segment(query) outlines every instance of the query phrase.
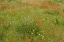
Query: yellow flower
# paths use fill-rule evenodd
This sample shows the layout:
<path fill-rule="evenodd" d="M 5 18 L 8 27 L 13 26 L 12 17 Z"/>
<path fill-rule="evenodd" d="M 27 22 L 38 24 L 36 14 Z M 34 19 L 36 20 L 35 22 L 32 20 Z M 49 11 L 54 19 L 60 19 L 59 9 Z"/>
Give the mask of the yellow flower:
<path fill-rule="evenodd" d="M 40 35 L 39 33 L 38 35 Z"/>
<path fill-rule="evenodd" d="M 34 31 L 34 30 L 33 29 L 33 31 Z"/>
<path fill-rule="evenodd" d="M 43 20 L 45 20 L 44 18 Z"/>
<path fill-rule="evenodd" d="M 42 36 L 42 39 L 44 39 L 44 36 Z"/>
<path fill-rule="evenodd" d="M 34 34 L 32 33 L 31 33 L 32 35 Z"/>
<path fill-rule="evenodd" d="M 45 37 L 43 36 L 42 36 L 43 38 Z"/>

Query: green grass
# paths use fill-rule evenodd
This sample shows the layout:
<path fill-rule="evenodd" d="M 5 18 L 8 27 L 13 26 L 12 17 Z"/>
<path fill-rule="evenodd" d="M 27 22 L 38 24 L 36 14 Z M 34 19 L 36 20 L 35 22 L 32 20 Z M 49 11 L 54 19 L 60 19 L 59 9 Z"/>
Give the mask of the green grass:
<path fill-rule="evenodd" d="M 50 9 L 46 9 L 42 7 L 37 7 L 36 5 L 32 5 L 30 4 L 17 1 L 8 1 L 4 3 L 3 0 L 0 4 L 1 4 L 7 7 L 6 5 L 9 4 L 12 6 L 13 6 L 13 7 L 9 9 L 4 7 L 5 8 L 0 8 L 0 42 L 63 42 L 64 40 L 64 16 L 59 12 L 55 10 Z M 61 5 L 62 3 L 62 7 L 64 5 L 62 1 Z M 56 3 L 58 2 L 61 3 L 59 1 L 55 1 Z M 63 11 L 61 8 L 61 13 Z M 21 9 L 20 7 L 21 5 Z M 18 2 L 20 3 L 17 3 Z"/>

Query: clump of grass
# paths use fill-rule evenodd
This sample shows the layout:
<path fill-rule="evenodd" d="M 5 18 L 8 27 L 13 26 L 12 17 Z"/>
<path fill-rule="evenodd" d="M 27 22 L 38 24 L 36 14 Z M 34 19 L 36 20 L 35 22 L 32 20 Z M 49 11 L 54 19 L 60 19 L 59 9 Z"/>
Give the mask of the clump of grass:
<path fill-rule="evenodd" d="M 41 31 L 42 31 L 40 27 L 40 26 L 37 25 L 37 23 L 31 20 L 29 21 L 24 20 L 24 22 L 21 21 L 20 25 L 18 25 L 16 26 L 16 30 L 18 34 L 24 35 L 23 38 L 24 39 L 25 39 L 26 34 L 28 37 L 29 38 L 35 39 L 34 38 L 39 36 L 43 34 L 42 33 Z M 28 20 L 29 20 L 29 19 L 28 18 Z M 31 23 L 31 21 L 32 21 L 32 22 Z"/>

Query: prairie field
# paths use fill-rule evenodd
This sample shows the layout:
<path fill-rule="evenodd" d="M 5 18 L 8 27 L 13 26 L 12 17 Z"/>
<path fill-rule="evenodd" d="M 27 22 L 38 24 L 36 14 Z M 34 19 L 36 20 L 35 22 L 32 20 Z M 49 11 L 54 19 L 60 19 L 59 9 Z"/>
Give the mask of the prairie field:
<path fill-rule="evenodd" d="M 0 42 L 64 42 L 64 0 L 0 0 Z"/>

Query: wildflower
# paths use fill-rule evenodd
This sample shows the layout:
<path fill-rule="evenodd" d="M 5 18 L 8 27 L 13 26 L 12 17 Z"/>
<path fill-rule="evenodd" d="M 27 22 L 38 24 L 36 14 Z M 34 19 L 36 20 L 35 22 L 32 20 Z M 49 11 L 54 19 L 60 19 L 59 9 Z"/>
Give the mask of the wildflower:
<path fill-rule="evenodd" d="M 43 35 L 42 37 L 44 37 Z"/>
<path fill-rule="evenodd" d="M 32 35 L 34 34 L 32 33 L 31 33 Z"/>
<path fill-rule="evenodd" d="M 33 31 L 34 31 L 34 30 L 33 29 Z"/>
<path fill-rule="evenodd" d="M 44 36 L 42 36 L 42 39 L 44 39 Z"/>
<path fill-rule="evenodd" d="M 38 35 L 40 35 L 39 33 Z"/>
<path fill-rule="evenodd" d="M 43 20 L 45 20 L 44 18 Z"/>

